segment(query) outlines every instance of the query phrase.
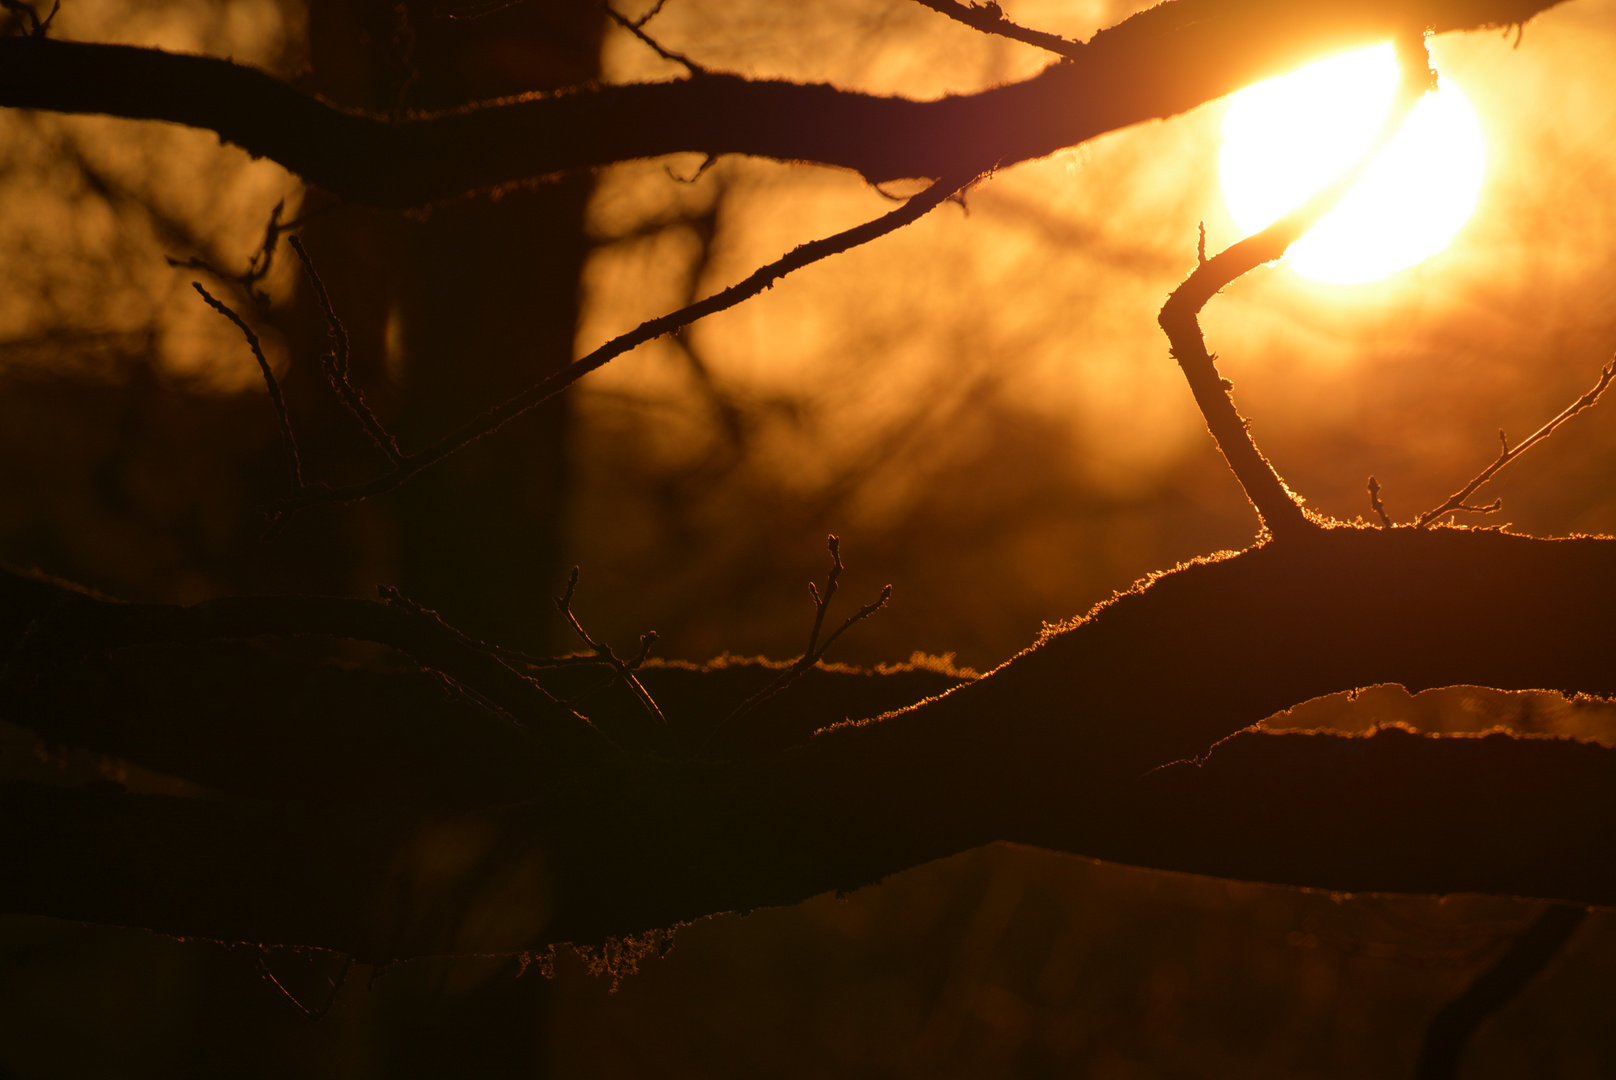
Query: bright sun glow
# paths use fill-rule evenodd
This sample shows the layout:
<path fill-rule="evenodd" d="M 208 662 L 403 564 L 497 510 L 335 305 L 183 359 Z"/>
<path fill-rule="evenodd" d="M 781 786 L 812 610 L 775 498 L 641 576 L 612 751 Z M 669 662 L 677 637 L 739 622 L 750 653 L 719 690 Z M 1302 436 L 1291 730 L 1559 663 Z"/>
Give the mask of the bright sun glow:
<path fill-rule="evenodd" d="M 1469 102 L 1445 77 L 1436 91 L 1419 102 L 1402 129 L 1341 203 L 1288 251 L 1288 263 L 1297 273 L 1320 281 L 1350 283 L 1371 281 L 1414 264 L 1444 249 L 1472 213 L 1481 183 L 1484 161 L 1481 131 Z M 1368 147 L 1393 100 L 1399 73 L 1393 47 L 1388 44 L 1321 61 L 1291 75 L 1260 83 L 1232 96 L 1226 117 L 1220 167 L 1224 196 L 1237 225 L 1248 234 L 1265 227 L 1350 166 Z"/>

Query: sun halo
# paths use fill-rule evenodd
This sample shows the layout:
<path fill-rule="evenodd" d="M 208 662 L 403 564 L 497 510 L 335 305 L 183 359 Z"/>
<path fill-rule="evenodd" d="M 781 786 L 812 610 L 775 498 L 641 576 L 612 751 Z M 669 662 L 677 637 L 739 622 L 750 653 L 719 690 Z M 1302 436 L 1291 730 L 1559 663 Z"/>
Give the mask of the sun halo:
<path fill-rule="evenodd" d="M 1340 204 L 1289 250 L 1286 263 L 1299 274 L 1326 283 L 1370 282 L 1415 264 L 1446 248 L 1475 208 L 1484 169 L 1483 140 L 1474 111 L 1459 89 L 1443 76 L 1436 91 L 1421 99 L 1402 128 Z M 1399 77 L 1394 48 L 1387 44 L 1323 60 L 1292 74 L 1257 84 L 1232 95 L 1225 119 L 1220 171 L 1225 201 L 1238 227 L 1248 234 L 1265 227 L 1350 166 L 1366 150 L 1391 105 Z"/>

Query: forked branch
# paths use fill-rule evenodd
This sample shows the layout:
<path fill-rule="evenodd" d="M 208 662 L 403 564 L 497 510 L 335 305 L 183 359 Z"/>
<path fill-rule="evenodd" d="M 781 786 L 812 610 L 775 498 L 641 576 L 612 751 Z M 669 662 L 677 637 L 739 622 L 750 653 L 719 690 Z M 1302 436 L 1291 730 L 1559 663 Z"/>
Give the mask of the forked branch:
<path fill-rule="evenodd" d="M 818 663 L 834 643 L 852 626 L 874 614 L 889 602 L 892 592 L 891 584 L 884 586 L 876 600 L 859 608 L 820 644 L 820 638 L 829 604 L 837 590 L 840 575 L 845 568 L 840 557 L 838 536 L 831 535 L 826 539 L 831 561 L 823 591 L 813 582 L 809 582 L 809 591 L 815 605 L 815 615 L 806 651 L 800 658 L 785 669 L 762 689 L 738 706 L 713 729 L 714 736 L 731 722 L 787 689 Z"/>
<path fill-rule="evenodd" d="M 1278 259 L 1352 189 L 1407 119 L 1415 104 L 1435 84 L 1422 39 L 1405 37 L 1398 40 L 1401 75 L 1398 94 L 1374 139 L 1353 165 L 1302 204 L 1267 227 L 1207 259 L 1203 223 L 1197 245 L 1198 268 L 1167 298 L 1158 319 L 1216 443 L 1265 525 L 1276 538 L 1311 533 L 1317 528 L 1304 512 L 1298 499 L 1258 448 L 1231 395 L 1232 384 L 1218 373 L 1213 355 L 1209 353 L 1198 320 L 1198 314 L 1216 292 L 1259 265 Z"/>
<path fill-rule="evenodd" d="M 304 489 L 298 449 L 286 405 L 277 380 L 263 351 L 260 339 L 247 323 L 231 308 L 213 296 L 198 282 L 192 281 L 193 287 L 208 305 L 235 325 L 243 335 L 259 367 L 276 412 L 290 487 L 294 497 Z"/>
<path fill-rule="evenodd" d="M 378 448 L 396 466 L 404 457 L 395 439 L 384 427 L 365 401 L 362 392 L 352 384 L 350 373 L 350 344 L 347 332 L 337 315 L 324 284 L 299 238 L 292 236 L 288 241 L 303 266 L 326 321 L 333 348 L 321 357 L 322 369 L 334 392 Z"/>
<path fill-rule="evenodd" d="M 572 610 L 571 606 L 579 579 L 579 569 L 576 565 L 571 571 L 564 595 L 553 599 L 557 608 L 592 654 L 614 670 L 615 678 L 624 681 L 647 711 L 659 724 L 666 727 L 667 720 L 661 709 L 634 672 L 649 656 L 658 636 L 655 630 L 641 636 L 639 653 L 632 659 L 624 662 L 608 645 L 593 638 L 584 628 Z"/>
<path fill-rule="evenodd" d="M 1461 512 L 1486 513 L 1496 512 L 1502 505 L 1500 499 L 1488 504 L 1474 505 L 1466 501 L 1477 490 L 1524 453 L 1553 434 L 1555 430 L 1575 416 L 1596 404 L 1616 376 L 1616 357 L 1604 366 L 1596 384 L 1518 445 L 1511 447 L 1503 431 L 1499 432 L 1501 451 L 1494 461 L 1440 505 L 1421 514 L 1414 523 L 1417 528 L 1424 528 L 1445 514 Z"/>

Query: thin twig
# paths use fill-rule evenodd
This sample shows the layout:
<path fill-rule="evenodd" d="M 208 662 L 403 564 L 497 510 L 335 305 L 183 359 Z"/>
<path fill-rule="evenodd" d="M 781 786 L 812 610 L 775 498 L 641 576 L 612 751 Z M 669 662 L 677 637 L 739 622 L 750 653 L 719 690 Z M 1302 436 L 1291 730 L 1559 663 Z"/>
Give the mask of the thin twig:
<path fill-rule="evenodd" d="M 365 402 L 362 392 L 352 384 L 350 373 L 350 340 L 345 328 L 339 319 L 325 287 L 300 239 L 294 236 L 289 238 L 289 243 L 302 264 L 322 310 L 333 345 L 332 351 L 321 356 L 322 369 L 334 391 L 373 442 L 395 466 L 405 458 L 394 437 L 386 429 Z"/>
<path fill-rule="evenodd" d="M 1419 515 L 1414 524 L 1418 528 L 1424 528 L 1443 514 L 1458 512 L 1491 513 L 1501 509 L 1501 499 L 1482 505 L 1466 504 L 1466 499 L 1505 467 L 1535 445 L 1547 439 L 1556 429 L 1579 413 L 1593 406 L 1616 377 L 1616 357 L 1602 368 L 1599 378 L 1591 388 L 1517 446 L 1511 448 L 1503 431 L 1499 432 L 1501 451 L 1497 458 L 1466 485 L 1440 505 Z"/>
<path fill-rule="evenodd" d="M 962 3 L 957 0 L 916 0 L 921 4 L 981 32 L 1017 40 L 1069 58 L 1076 58 L 1085 47 L 1083 43 L 1069 40 L 1054 34 L 1022 26 L 1008 19 L 997 2 L 990 0 L 983 4 Z"/>
<path fill-rule="evenodd" d="M 1391 528 L 1392 524 L 1380 497 L 1380 487 L 1375 477 L 1371 475 L 1368 479 L 1367 488 L 1369 494 L 1371 509 L 1379 518 L 1383 528 Z"/>
<path fill-rule="evenodd" d="M 404 458 L 392 471 L 371 480 L 337 488 L 321 484 L 309 486 L 274 507 L 276 513 L 289 513 L 319 503 L 356 501 L 392 489 L 557 394 L 587 374 L 643 343 L 680 329 L 704 317 L 728 309 L 760 293 L 791 272 L 883 236 L 913 222 L 977 178 L 981 171 L 971 168 L 945 176 L 889 214 L 837 234 L 803 244 L 739 282 L 707 298 L 646 322 L 610 341 L 533 386 L 485 412 L 421 450 Z"/>
<path fill-rule="evenodd" d="M 1422 95 L 1433 87 L 1434 75 L 1429 68 L 1423 37 L 1399 40 L 1400 89 L 1376 137 L 1353 165 L 1295 209 L 1263 229 L 1202 262 L 1171 295 L 1161 310 L 1158 321 L 1169 339 L 1171 354 L 1181 366 L 1197 403 L 1220 450 L 1266 526 L 1275 537 L 1309 534 L 1317 529 L 1293 493 L 1258 448 L 1231 395 L 1232 384 L 1218 374 L 1214 357 L 1207 349 L 1198 319 L 1199 312 L 1215 293 L 1255 267 L 1278 259 L 1350 191 L 1400 129 Z"/>
<path fill-rule="evenodd" d="M 632 20 L 618 12 L 609 0 L 605 6 L 608 16 L 616 23 L 629 31 L 644 44 L 665 60 L 683 65 L 692 77 L 699 77 L 709 74 L 708 69 L 684 55 L 667 49 L 643 30 L 643 26 L 661 10 L 661 3 L 639 20 Z"/>
<path fill-rule="evenodd" d="M 635 20 L 635 26 L 639 27 L 643 27 L 658 15 L 662 11 L 668 0 L 656 0 L 652 7 L 643 15 L 639 19 Z"/>
<path fill-rule="evenodd" d="M 270 296 L 257 286 L 268 276 L 272 267 L 280 236 L 305 221 L 311 214 L 292 222 L 281 222 L 280 217 L 284 209 L 284 199 L 276 203 L 267 222 L 263 240 L 248 261 L 246 270 L 238 275 L 233 275 L 219 269 L 205 260 L 194 256 L 183 261 L 167 255 L 164 259 L 170 267 L 202 271 L 242 287 L 251 299 L 263 305 L 270 304 Z"/>
<path fill-rule="evenodd" d="M 531 668 L 542 669 L 567 666 L 607 666 L 607 661 L 593 654 L 556 657 L 541 657 L 474 638 L 448 622 L 437 612 L 409 598 L 394 586 L 379 585 L 377 591 L 383 602 L 400 608 L 428 621 L 467 647 L 487 654 L 507 664 L 516 664 Z M 638 667 L 643 661 L 643 657 L 631 666 Z"/>
<path fill-rule="evenodd" d="M 1477 977 L 1464 992 L 1444 1006 L 1428 1024 L 1415 1073 L 1415 1080 L 1455 1080 L 1460 1059 L 1470 1038 L 1485 1020 L 1515 996 L 1557 956 L 1588 915 L 1586 907 L 1553 903 L 1514 941 L 1494 965 Z"/>
<path fill-rule="evenodd" d="M 234 310 L 211 295 L 199 282 L 192 281 L 193 287 L 209 306 L 232 322 L 241 332 L 259 365 L 277 416 L 293 497 L 304 489 L 298 451 L 285 402 L 278 383 L 264 353 L 258 336 Z"/>
<path fill-rule="evenodd" d="M 665 726 L 667 722 L 661 709 L 633 672 L 645 662 L 659 635 L 653 630 L 642 636 L 640 651 L 632 661 L 626 662 L 617 657 L 609 646 L 592 638 L 583 627 L 571 609 L 571 604 L 579 579 L 579 569 L 576 565 L 571 571 L 564 596 L 553 598 L 557 608 L 568 621 L 577 635 L 594 654 L 615 670 L 616 677 L 624 680 L 642 704 L 657 722 Z"/>
<path fill-rule="evenodd" d="M 332 987 L 330 995 L 324 1004 L 317 1009 L 311 1009 L 288 990 L 268 968 L 262 950 L 257 958 L 258 971 L 298 1012 L 311 1021 L 318 1021 L 330 1011 L 354 963 L 352 957 L 346 957 L 343 967 L 335 980 L 328 979 Z"/>
<path fill-rule="evenodd" d="M 839 538 L 832 534 L 826 539 L 831 562 L 823 592 L 811 581 L 808 587 L 816 609 L 807 650 L 799 659 L 782 671 L 762 689 L 739 705 L 714 728 L 708 738 L 715 737 L 726 725 L 789 688 L 820 661 L 832 645 L 852 626 L 874 614 L 888 603 L 892 594 L 892 585 L 885 585 L 876 600 L 860 608 L 851 615 L 821 644 L 819 640 L 829 602 L 837 590 L 838 579 L 844 568 L 839 552 Z"/>

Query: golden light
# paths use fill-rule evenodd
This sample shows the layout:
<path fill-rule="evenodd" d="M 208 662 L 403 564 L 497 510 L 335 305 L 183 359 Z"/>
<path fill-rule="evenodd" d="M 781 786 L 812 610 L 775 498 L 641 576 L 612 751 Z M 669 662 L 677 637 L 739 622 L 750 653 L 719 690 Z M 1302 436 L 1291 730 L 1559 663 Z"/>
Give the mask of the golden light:
<path fill-rule="evenodd" d="M 1341 203 L 1288 251 L 1287 262 L 1297 273 L 1323 282 L 1353 283 L 1374 280 L 1417 263 L 1446 248 L 1473 211 L 1483 175 L 1484 155 L 1480 128 L 1470 104 L 1450 80 L 1441 77 L 1438 90 L 1420 101 L 1403 127 Z M 1293 74 L 1254 85 L 1232 96 L 1226 115 L 1220 169 L 1225 200 L 1236 223 L 1247 234 L 1265 227 L 1350 166 L 1367 149 L 1391 104 L 1399 76 L 1393 46 L 1387 44 L 1321 61 Z"/>

